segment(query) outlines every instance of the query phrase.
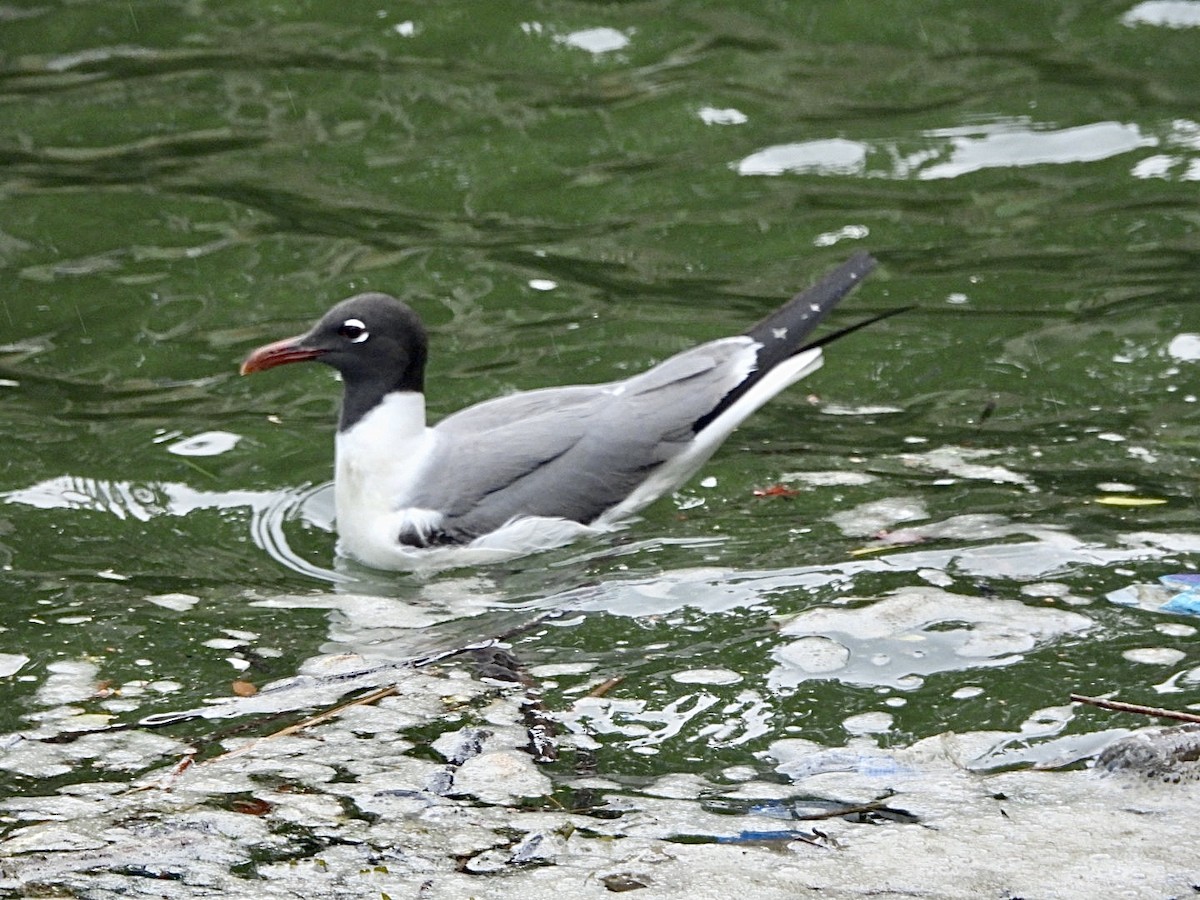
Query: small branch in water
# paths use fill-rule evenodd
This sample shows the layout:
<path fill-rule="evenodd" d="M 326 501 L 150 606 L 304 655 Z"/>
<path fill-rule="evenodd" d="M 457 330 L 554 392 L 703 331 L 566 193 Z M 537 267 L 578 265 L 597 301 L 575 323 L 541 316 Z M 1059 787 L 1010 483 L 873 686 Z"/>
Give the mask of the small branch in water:
<path fill-rule="evenodd" d="M 1179 711 L 1087 696 L 1073 693 L 1069 695 L 1071 701 L 1082 703 L 1113 711 L 1125 712 L 1192 723 L 1200 723 L 1200 715 Z"/>
<path fill-rule="evenodd" d="M 598 685 L 585 695 L 590 698 L 597 698 L 605 696 L 610 690 L 618 685 L 624 680 L 624 676 L 619 675 L 611 677 Z"/>
<path fill-rule="evenodd" d="M 322 723 L 335 717 L 349 708 L 369 704 L 397 693 L 398 687 L 390 685 L 371 692 L 333 708 L 328 709 L 305 720 L 283 728 L 273 733 L 251 741 L 236 749 L 197 763 L 196 757 L 198 751 L 194 750 L 188 753 L 174 766 L 154 783 L 132 788 L 134 792 L 152 789 L 171 790 L 182 774 L 194 766 L 202 766 L 245 754 L 266 741 L 283 737 Z"/>
<path fill-rule="evenodd" d="M 389 685 L 319 713 L 304 720 L 285 727 L 277 731 L 248 743 L 236 749 L 211 758 L 199 764 L 204 765 L 242 755 L 263 742 L 291 735 L 308 728 L 318 725 L 335 718 L 348 709 L 358 706 L 369 705 L 399 692 L 397 686 Z"/>
<path fill-rule="evenodd" d="M 918 821 L 917 817 L 905 810 L 889 807 L 887 803 L 891 793 L 879 799 L 862 804 L 827 810 L 822 812 L 796 815 L 795 820 L 800 821 L 813 821 L 845 817 L 853 815 L 868 815 L 872 814 L 891 815 L 903 821 Z"/>
<path fill-rule="evenodd" d="M 186 754 L 166 773 L 153 783 L 145 784 L 128 789 L 128 793 L 135 793 L 147 791 L 153 789 L 170 790 L 183 773 L 192 767 L 195 763 L 196 752 L 192 751 Z"/>
<path fill-rule="evenodd" d="M 480 674 L 523 685 L 525 692 L 520 704 L 530 741 L 529 749 L 537 762 L 552 762 L 557 756 L 554 721 L 544 705 L 536 682 L 513 655 L 499 646 L 500 642 L 525 633 L 564 614 L 556 609 L 540 615 L 490 638 L 397 663 L 316 679 L 324 685 L 370 675 L 382 676 L 389 670 L 419 669 L 462 655 L 471 655 L 482 670 Z M 284 737 L 332 720 L 350 708 L 371 704 L 400 692 L 394 683 L 376 689 L 265 736 L 250 741 L 234 750 L 200 761 L 195 760 L 201 751 L 195 748 L 156 784 L 135 788 L 141 790 L 153 787 L 169 789 L 184 771 L 193 765 L 202 765 L 243 755 L 268 740 Z M 200 716 L 201 710 L 147 717 L 136 723 L 113 726 L 105 730 L 164 726 Z M 283 710 L 238 726 L 233 732 L 248 731 L 289 713 Z M 60 743 L 95 732 L 87 731 L 57 737 Z M 199 743 L 206 747 L 219 738 L 210 737 Z M 287 690 L 291 685 L 282 685 L 277 690 Z"/>
<path fill-rule="evenodd" d="M 212 480 L 217 480 L 217 475 L 185 457 L 179 457 L 173 461 L 183 464 Z"/>

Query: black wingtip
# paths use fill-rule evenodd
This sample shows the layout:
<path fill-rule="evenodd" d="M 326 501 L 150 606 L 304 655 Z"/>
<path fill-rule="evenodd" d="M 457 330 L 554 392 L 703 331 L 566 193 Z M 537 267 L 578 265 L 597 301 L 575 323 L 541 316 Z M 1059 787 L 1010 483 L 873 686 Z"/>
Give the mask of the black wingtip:
<path fill-rule="evenodd" d="M 807 350 L 824 346 L 845 336 L 866 327 L 893 316 L 916 309 L 915 304 L 886 311 L 854 324 L 841 328 L 803 346 L 801 352 Z"/>
<path fill-rule="evenodd" d="M 796 294 L 793 298 L 744 333 L 758 343 L 756 367 L 752 373 L 717 403 L 715 407 L 694 423 L 693 430 L 699 432 L 748 391 L 767 373 L 785 360 L 809 348 L 821 346 L 841 336 L 894 313 L 890 312 L 809 343 L 805 342 L 824 317 L 878 265 L 876 259 L 865 251 L 859 251 L 834 269 L 825 274 L 814 284 Z"/>
<path fill-rule="evenodd" d="M 768 347 L 780 340 L 778 336 L 782 328 L 784 335 L 778 356 L 784 358 L 800 351 L 804 339 L 835 306 L 875 269 L 878 264 L 875 258 L 867 251 L 859 251 L 835 268 L 824 274 L 816 283 L 794 295 L 789 301 L 749 329 L 744 333 Z"/>

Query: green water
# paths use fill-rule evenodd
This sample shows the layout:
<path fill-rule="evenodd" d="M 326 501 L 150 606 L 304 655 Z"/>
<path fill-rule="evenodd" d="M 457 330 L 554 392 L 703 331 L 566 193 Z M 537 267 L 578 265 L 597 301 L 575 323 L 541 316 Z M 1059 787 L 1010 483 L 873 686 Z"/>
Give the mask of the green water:
<path fill-rule="evenodd" d="M 833 346 L 821 373 L 755 415 L 681 497 L 660 502 L 607 553 L 579 547 L 489 572 L 491 608 L 536 604 L 561 592 L 713 566 L 710 590 L 758 573 L 840 564 L 873 545 L 868 534 L 848 534 L 832 517 L 867 503 L 905 497 L 923 513 L 905 528 L 986 513 L 1017 527 L 1050 528 L 1100 549 L 1125 546 L 1127 533 L 1196 534 L 1197 365 L 1171 339 L 1200 330 L 1194 295 L 1200 244 L 1199 30 L 1125 21 L 1129 3 L 778 3 L 497 4 L 153 3 L 0 5 L 0 473 L 1 651 L 30 657 L 7 681 L 0 731 L 20 730 L 54 661 L 92 658 L 107 684 L 167 678 L 182 688 L 141 702 L 133 716 L 227 694 L 232 678 L 279 679 L 331 642 L 327 609 L 257 607 L 252 600 L 330 589 L 255 541 L 253 504 L 284 531 L 295 561 L 330 568 L 335 538 L 299 515 L 298 494 L 329 479 L 337 385 L 314 366 L 239 379 L 236 365 L 254 345 L 301 330 L 335 300 L 363 289 L 386 290 L 417 306 L 433 331 L 429 402 L 435 416 L 512 389 L 622 377 L 696 341 L 737 332 L 854 250 L 869 249 L 883 265 L 835 318 L 835 326 L 899 305 L 918 308 Z M 729 669 L 743 679 L 652 755 L 633 754 L 610 734 L 598 766 L 610 775 L 700 771 L 753 761 L 770 739 L 793 734 L 839 744 L 845 716 L 882 709 L 878 687 L 822 677 L 772 690 L 777 620 L 838 599 L 844 591 L 795 581 L 724 609 L 683 604 L 660 616 L 649 603 L 529 637 L 519 647 L 531 663 L 593 662 L 592 676 L 625 676 L 611 696 L 659 707 L 694 691 L 670 676 L 685 667 Z M 887 739 L 898 743 L 945 730 L 1011 728 L 1075 690 L 1180 707 L 1200 702 L 1196 651 L 1186 618 L 1109 604 L 1104 593 L 1189 567 L 1189 554 L 1164 551 L 1151 560 L 1079 560 L 988 578 L 951 570 L 953 591 L 1055 608 L 1023 587 L 1050 579 L 1081 599 L 1091 629 L 1042 640 L 1004 666 L 947 668 L 907 692 Z M 749 689 L 769 711 L 759 735 L 706 747 L 699 735 Z M 763 499 L 753 492 L 801 470 L 867 472 L 870 482 Z M 1011 481 L 946 475 L 911 458 L 946 447 L 1018 477 Z M 855 577 L 846 592 L 867 599 L 926 581 L 906 568 Z M 250 631 L 272 654 L 243 653 L 245 673 L 206 643 L 227 629 Z M 921 544 L 973 553 L 1020 537 L 986 530 Z M 431 587 L 401 575 L 359 585 L 379 595 L 414 599 Z M 238 437 L 225 452 L 180 456 L 179 442 L 215 431 Z M 1158 506 L 1097 505 L 1112 482 Z M 1145 647 L 1183 650 L 1169 664 L 1136 663 L 1123 652 Z M 168 592 L 199 598 L 183 611 L 147 602 Z M 962 683 L 984 688 L 976 700 L 947 700 Z M 487 616 L 456 633 L 489 633 Z M 434 583 L 455 592 L 459 572 Z"/>

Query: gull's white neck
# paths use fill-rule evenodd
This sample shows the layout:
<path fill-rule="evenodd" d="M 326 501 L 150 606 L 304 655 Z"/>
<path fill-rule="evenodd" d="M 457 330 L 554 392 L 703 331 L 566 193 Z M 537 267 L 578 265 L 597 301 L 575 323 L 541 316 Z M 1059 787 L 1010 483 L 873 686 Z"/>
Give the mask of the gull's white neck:
<path fill-rule="evenodd" d="M 432 455 L 435 435 L 426 425 L 424 395 L 418 392 L 398 391 L 386 395 L 374 408 L 348 429 L 338 432 L 336 440 L 335 494 L 337 523 L 340 540 L 357 556 L 366 555 L 355 550 L 381 541 L 393 545 L 396 540 L 392 520 L 397 511 L 409 506 L 421 472 Z"/>

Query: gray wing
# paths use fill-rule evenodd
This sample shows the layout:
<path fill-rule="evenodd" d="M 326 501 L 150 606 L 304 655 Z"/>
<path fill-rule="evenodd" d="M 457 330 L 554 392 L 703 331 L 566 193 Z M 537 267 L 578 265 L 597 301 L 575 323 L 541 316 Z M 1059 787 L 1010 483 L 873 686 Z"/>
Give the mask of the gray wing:
<path fill-rule="evenodd" d="M 448 417 L 435 427 L 440 443 L 438 457 L 424 475 L 413 505 L 444 511 L 443 529 L 447 538 L 460 541 L 495 529 L 517 515 L 561 517 L 586 524 L 625 498 L 657 467 L 685 448 L 695 435 L 695 423 L 720 403 L 753 370 L 756 341 L 742 336 L 711 342 L 671 358 L 647 372 L 622 382 L 524 392 L 480 404 Z"/>

